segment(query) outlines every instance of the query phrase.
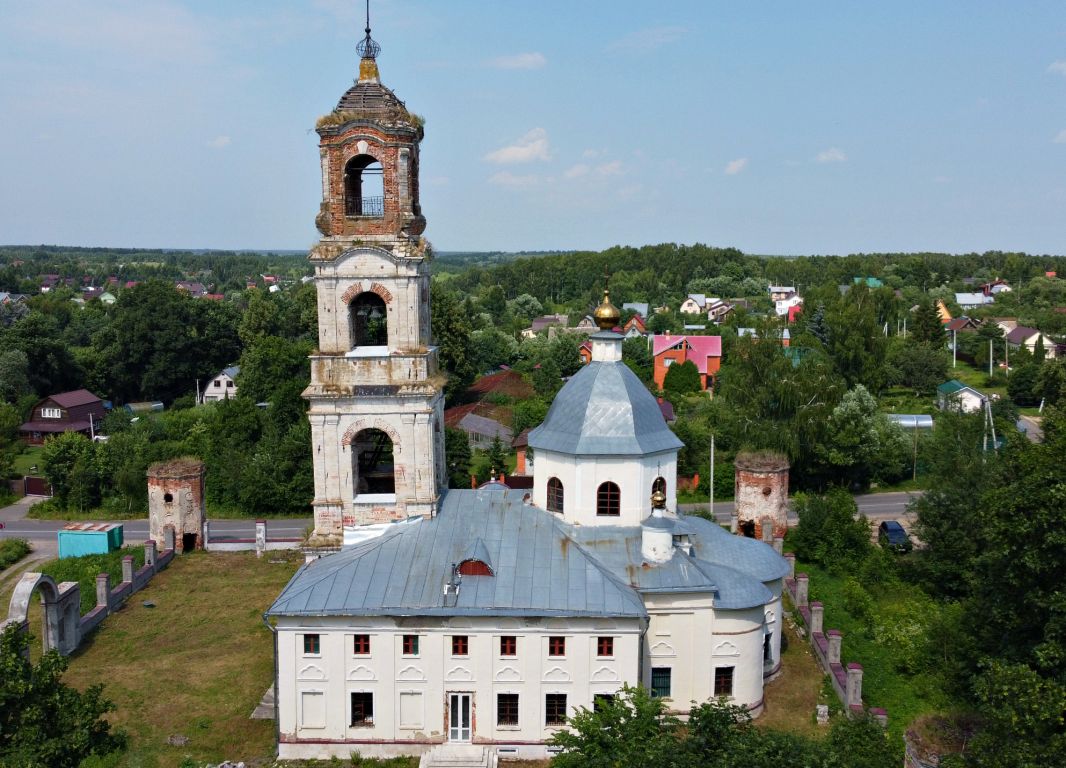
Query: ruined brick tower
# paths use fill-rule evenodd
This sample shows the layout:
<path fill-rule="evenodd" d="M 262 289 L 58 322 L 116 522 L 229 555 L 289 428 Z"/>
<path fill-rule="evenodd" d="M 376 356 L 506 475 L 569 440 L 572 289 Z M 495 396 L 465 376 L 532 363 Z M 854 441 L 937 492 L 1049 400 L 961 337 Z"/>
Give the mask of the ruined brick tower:
<path fill-rule="evenodd" d="M 443 417 L 443 375 L 439 372 L 437 350 L 431 345 L 429 245 L 422 235 L 426 223 L 419 206 L 418 169 L 422 122 L 380 81 L 376 58 L 380 51 L 368 28 L 357 49 L 361 56 L 358 81 L 344 93 L 335 109 L 318 121 L 323 195 L 316 224 L 323 237 L 308 257 L 315 266 L 320 344 L 312 357 L 311 382 L 304 394 L 310 403 L 315 483 L 315 533 L 318 538 L 338 539 L 345 527 L 435 513 L 445 480 Z"/>
<path fill-rule="evenodd" d="M 149 511 L 150 538 L 155 541 L 160 551 L 167 547 L 167 528 L 173 530 L 173 544 L 176 552 L 185 552 L 204 548 L 203 531 L 206 517 L 205 498 L 205 480 L 206 470 L 203 461 L 191 458 L 181 458 L 150 465 L 147 472 Z"/>
<path fill-rule="evenodd" d="M 764 538 L 764 528 L 770 524 L 773 529 L 773 537 L 783 537 L 787 530 L 787 520 L 789 465 L 787 458 L 778 454 L 763 452 L 751 453 L 738 453 L 734 461 L 735 475 L 735 507 L 738 525 L 738 533 L 760 539 Z"/>

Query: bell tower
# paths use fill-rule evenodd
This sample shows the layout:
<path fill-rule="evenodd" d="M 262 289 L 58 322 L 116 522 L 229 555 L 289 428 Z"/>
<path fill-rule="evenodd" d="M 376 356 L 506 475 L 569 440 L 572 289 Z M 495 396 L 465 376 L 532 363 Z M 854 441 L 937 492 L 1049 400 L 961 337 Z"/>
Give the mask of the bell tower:
<path fill-rule="evenodd" d="M 430 328 L 430 246 L 422 236 L 426 224 L 419 205 L 418 165 L 423 121 L 381 83 L 377 63 L 380 47 L 371 37 L 368 17 L 365 37 L 356 47 L 361 57 L 358 80 L 345 92 L 334 110 L 318 120 L 323 195 L 315 224 L 322 236 L 308 257 L 314 265 L 318 307 L 319 344 L 311 359 L 311 381 L 303 396 L 309 400 L 315 482 L 314 514 L 316 538 L 337 541 L 347 527 L 436 513 L 439 497 L 446 484 L 444 457 L 443 383 Z"/>

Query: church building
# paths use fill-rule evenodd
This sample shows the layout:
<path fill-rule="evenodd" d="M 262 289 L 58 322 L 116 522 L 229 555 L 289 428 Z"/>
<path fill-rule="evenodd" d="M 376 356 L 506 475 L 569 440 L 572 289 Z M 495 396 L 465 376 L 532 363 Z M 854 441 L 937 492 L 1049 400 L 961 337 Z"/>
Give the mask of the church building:
<path fill-rule="evenodd" d="M 318 225 L 323 237 L 313 251 L 321 336 L 307 392 L 313 433 L 316 539 L 345 545 L 302 566 L 265 614 L 275 631 L 279 758 L 292 759 L 408 754 L 477 748 L 501 758 L 545 758 L 548 742 L 578 707 L 592 708 L 627 685 L 644 685 L 677 713 L 716 696 L 761 713 L 765 681 L 780 669 L 782 587 L 788 564 L 771 546 L 676 511 L 676 465 L 681 443 L 665 423 L 657 400 L 621 360 L 623 336 L 612 331 L 620 317 L 606 290 L 594 316 L 590 361 L 560 389 L 543 423 L 528 434 L 528 445 L 536 458 L 532 493 L 492 481 L 477 489 L 445 490 L 442 383 L 429 322 L 429 250 L 418 200 L 420 122 L 378 78 L 377 45 L 366 29 L 358 81 L 320 123 L 323 195 Z"/>

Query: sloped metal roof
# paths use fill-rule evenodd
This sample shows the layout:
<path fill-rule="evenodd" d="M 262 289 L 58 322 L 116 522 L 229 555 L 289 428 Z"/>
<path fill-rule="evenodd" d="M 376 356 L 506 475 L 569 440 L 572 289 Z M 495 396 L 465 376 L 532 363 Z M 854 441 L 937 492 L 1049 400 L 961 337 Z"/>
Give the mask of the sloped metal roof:
<path fill-rule="evenodd" d="M 268 611 L 268 615 L 394 615 L 449 616 L 453 615 L 646 617 L 640 595 L 573 543 L 556 515 L 523 503 L 520 489 L 452 490 L 444 498 L 440 512 L 435 518 L 398 525 L 378 538 L 302 566 Z M 480 539 L 482 553 L 492 565 L 495 576 L 463 576 L 456 606 L 444 607 L 443 586 L 455 565 L 462 561 L 475 540 Z"/>
<path fill-rule="evenodd" d="M 657 400 L 631 370 L 622 362 L 592 361 L 575 374 L 557 394 L 543 423 L 529 433 L 528 443 L 531 448 L 578 455 L 641 455 L 680 449 L 683 445 L 666 424 Z"/>

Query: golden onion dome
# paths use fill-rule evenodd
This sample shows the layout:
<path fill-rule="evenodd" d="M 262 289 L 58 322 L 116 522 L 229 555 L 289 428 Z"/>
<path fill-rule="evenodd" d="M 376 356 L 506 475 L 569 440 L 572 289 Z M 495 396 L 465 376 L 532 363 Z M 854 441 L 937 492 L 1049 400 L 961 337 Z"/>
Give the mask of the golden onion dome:
<path fill-rule="evenodd" d="M 605 288 L 602 301 L 594 311 L 593 316 L 600 330 L 605 331 L 610 331 L 619 324 L 621 316 L 619 309 L 612 304 L 609 297 L 609 289 Z"/>
<path fill-rule="evenodd" d="M 667 500 L 665 493 L 662 490 L 656 489 L 653 493 L 651 497 L 652 509 L 660 509 L 664 508 Z"/>

